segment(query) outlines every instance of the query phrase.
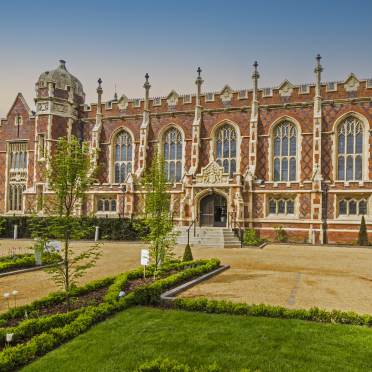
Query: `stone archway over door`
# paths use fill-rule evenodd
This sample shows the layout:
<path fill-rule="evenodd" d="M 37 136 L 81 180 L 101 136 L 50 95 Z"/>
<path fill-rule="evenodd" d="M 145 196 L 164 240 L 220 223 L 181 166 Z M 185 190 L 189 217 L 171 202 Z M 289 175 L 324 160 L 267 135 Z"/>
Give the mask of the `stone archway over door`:
<path fill-rule="evenodd" d="M 217 194 L 211 194 L 206 196 L 200 200 L 200 212 L 199 216 L 200 226 L 222 227 L 226 227 L 227 221 L 227 201 L 225 197 L 221 195 Z"/>

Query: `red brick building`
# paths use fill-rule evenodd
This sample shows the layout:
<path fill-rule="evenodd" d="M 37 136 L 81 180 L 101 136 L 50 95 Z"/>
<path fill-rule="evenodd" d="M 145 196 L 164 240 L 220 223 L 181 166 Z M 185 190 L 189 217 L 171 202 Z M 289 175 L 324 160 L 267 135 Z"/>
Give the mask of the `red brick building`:
<path fill-rule="evenodd" d="M 17 96 L 5 119 L 1 119 L 0 138 L 1 177 L 0 182 L 0 214 L 8 215 L 44 213 L 43 197 L 51 193 L 42 177 L 42 169 L 48 165 L 45 159 L 53 143 L 61 136 L 75 135 L 99 150 L 96 161 L 101 167 L 99 182 L 88 192 L 77 213 L 84 215 L 130 217 L 138 215 L 142 209 L 142 192 L 135 183 L 151 159 L 154 149 L 159 148 L 165 157 L 167 175 L 171 183 L 172 216 L 177 224 L 187 226 L 195 219 L 201 226 L 240 227 L 253 227 L 264 237 L 274 237 L 276 227 L 283 226 L 290 239 L 299 241 L 340 243 L 356 241 L 361 216 L 365 215 L 369 229 L 372 223 L 372 160 L 370 155 L 372 115 L 372 79 L 358 79 L 353 73 L 343 81 L 325 83 L 321 81 L 322 66 L 318 55 L 315 70 L 315 83 L 295 85 L 286 80 L 276 88 L 259 88 L 259 74 L 255 62 L 251 89 L 236 91 L 226 85 L 221 91 L 205 93 L 202 89 L 203 81 L 198 69 L 195 94 L 179 94 L 174 90 L 166 97 L 150 98 L 150 87 L 148 74 L 144 86 L 144 98 L 130 99 L 123 95 L 108 102 L 101 102 L 102 88 L 99 80 L 97 103 L 87 104 L 81 82 L 68 72 L 63 60 L 57 69 L 43 73 L 36 84 L 36 112 L 31 111 L 21 93 Z"/>

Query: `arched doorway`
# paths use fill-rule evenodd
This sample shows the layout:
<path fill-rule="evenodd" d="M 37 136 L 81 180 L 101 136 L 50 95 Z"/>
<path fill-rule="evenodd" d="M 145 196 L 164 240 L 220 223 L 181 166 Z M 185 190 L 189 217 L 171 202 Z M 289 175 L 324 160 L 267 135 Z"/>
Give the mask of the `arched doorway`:
<path fill-rule="evenodd" d="M 200 212 L 199 216 L 200 226 L 226 227 L 227 221 L 227 202 L 225 197 L 219 194 L 215 194 L 213 193 L 202 198 L 200 202 Z"/>

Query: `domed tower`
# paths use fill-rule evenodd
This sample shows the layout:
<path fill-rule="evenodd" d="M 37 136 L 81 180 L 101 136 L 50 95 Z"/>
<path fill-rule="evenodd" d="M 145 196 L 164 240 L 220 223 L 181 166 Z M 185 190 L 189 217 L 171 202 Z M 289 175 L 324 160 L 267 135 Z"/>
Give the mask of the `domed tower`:
<path fill-rule="evenodd" d="M 76 124 L 79 118 L 80 106 L 85 102 L 85 96 L 81 82 L 67 70 L 65 60 L 59 60 L 60 64 L 56 69 L 42 73 L 39 78 L 36 84 L 36 99 L 35 97 L 36 108 L 37 128 L 39 123 L 48 121 L 47 129 L 44 124 L 40 130 L 48 131 L 47 139 L 56 139 L 61 136 L 74 134 Z"/>
<path fill-rule="evenodd" d="M 79 127 L 79 123 L 81 107 L 85 100 L 85 96 L 81 82 L 67 70 L 65 60 L 60 60 L 59 65 L 56 69 L 42 73 L 39 78 L 36 84 L 36 95 L 35 102 L 36 106 L 35 125 L 35 140 L 36 144 L 35 149 L 35 182 L 43 182 L 40 175 L 43 172 L 38 172 L 46 165 L 45 161 L 53 145 L 58 138 L 65 136 L 70 137 L 72 134 L 78 136 L 80 132 Z"/>

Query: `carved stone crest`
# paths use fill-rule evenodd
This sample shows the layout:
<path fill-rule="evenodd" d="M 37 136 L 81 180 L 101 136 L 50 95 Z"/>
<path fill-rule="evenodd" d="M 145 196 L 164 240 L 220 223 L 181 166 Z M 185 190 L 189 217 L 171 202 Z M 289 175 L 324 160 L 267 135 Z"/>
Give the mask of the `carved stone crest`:
<path fill-rule="evenodd" d="M 357 91 L 357 90 L 359 86 L 359 81 L 354 74 L 350 74 L 348 78 L 346 79 L 344 83 L 344 87 L 345 91 L 350 92 Z"/>
<path fill-rule="evenodd" d="M 228 175 L 223 173 L 223 169 L 217 162 L 213 161 L 206 166 L 206 167 L 202 168 L 201 173 L 196 176 L 196 182 L 199 184 L 211 185 L 215 184 L 219 184 L 228 183 L 229 181 L 229 177 Z"/>
<path fill-rule="evenodd" d="M 279 87 L 279 94 L 283 97 L 287 97 L 291 95 L 293 91 L 293 85 L 287 80 L 285 80 Z"/>

